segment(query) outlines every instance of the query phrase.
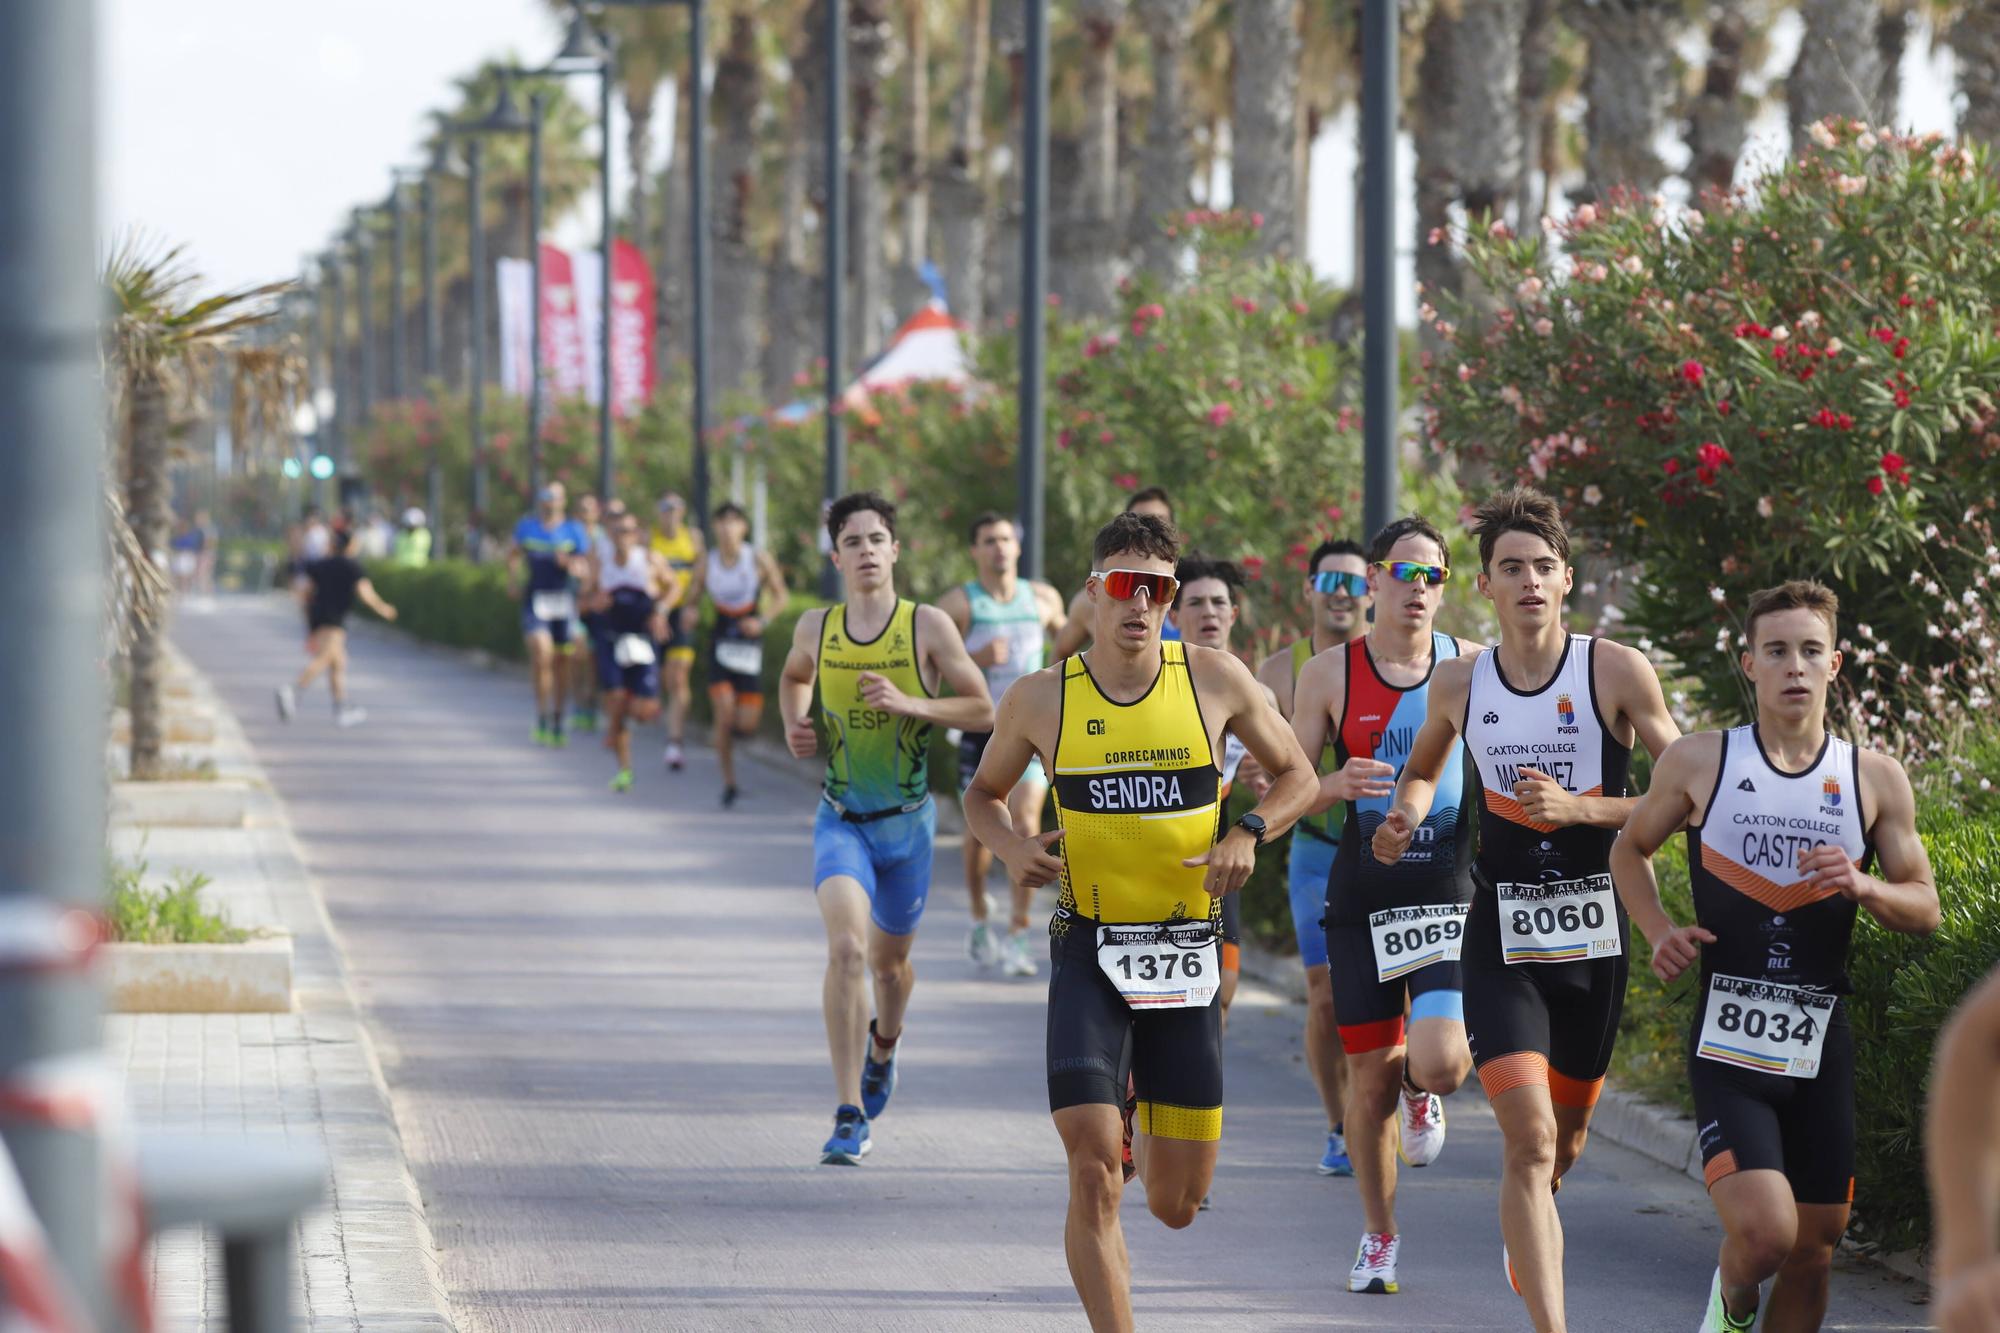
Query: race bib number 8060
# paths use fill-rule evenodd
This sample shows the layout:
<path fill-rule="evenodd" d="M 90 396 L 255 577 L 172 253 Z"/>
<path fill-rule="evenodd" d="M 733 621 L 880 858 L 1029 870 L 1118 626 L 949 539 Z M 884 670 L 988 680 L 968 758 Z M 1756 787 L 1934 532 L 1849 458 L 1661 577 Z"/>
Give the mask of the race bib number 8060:
<path fill-rule="evenodd" d="M 1622 951 L 1614 890 L 1608 873 L 1546 883 L 1501 883 L 1496 885 L 1503 958 L 1507 964 L 1566 962 L 1618 956 Z"/>

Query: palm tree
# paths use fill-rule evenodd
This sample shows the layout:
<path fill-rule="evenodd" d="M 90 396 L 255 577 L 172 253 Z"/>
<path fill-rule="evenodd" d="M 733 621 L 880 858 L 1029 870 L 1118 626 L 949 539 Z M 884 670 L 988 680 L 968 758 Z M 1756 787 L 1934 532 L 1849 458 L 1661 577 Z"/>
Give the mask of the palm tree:
<path fill-rule="evenodd" d="M 892 283 L 893 304 L 899 318 L 912 308 L 921 288 L 916 267 L 930 257 L 930 142 L 932 114 L 930 76 L 931 47 L 927 4 L 922 0 L 903 0 L 903 26 L 907 76 L 902 85 L 901 132 L 896 173 L 900 224 L 896 231 L 899 253 Z"/>
<path fill-rule="evenodd" d="M 983 184 L 986 150 L 985 127 L 985 97 L 991 44 L 987 0 L 967 0 L 958 53 L 958 79 L 951 106 L 951 145 L 944 159 L 933 167 L 932 192 L 948 297 L 955 315 L 976 328 L 983 322 L 988 210 Z"/>
<path fill-rule="evenodd" d="M 1545 213 L 1551 175 L 1545 159 L 1550 146 L 1544 136 L 1552 138 L 1552 127 L 1545 124 L 1551 113 L 1550 87 L 1557 46 L 1556 0 L 1527 0 L 1522 15 L 1517 93 L 1522 145 L 1521 160 L 1515 199 L 1515 222 L 1524 233 Z"/>
<path fill-rule="evenodd" d="M 2000 145 L 2000 0 L 1966 0 L 1945 33 L 1956 57 L 1958 86 L 1965 99 L 1958 128 L 1962 137 Z"/>
<path fill-rule="evenodd" d="M 764 268 L 751 242 L 752 208 L 757 175 L 756 120 L 763 92 L 756 20 L 751 12 L 739 11 L 731 17 L 727 45 L 717 62 L 712 93 L 718 130 L 714 173 L 717 184 L 712 226 L 716 244 L 713 354 L 715 385 L 725 390 L 742 388 L 758 363 L 758 332 L 764 320 Z"/>
<path fill-rule="evenodd" d="M 1716 0 L 1709 5 L 1708 56 L 1700 92 L 1689 103 L 1686 135 L 1691 154 L 1687 177 L 1698 197 L 1710 191 L 1717 197 L 1726 194 L 1734 184 L 1735 172 L 1747 135 L 1751 104 L 1741 90 L 1746 48 L 1752 32 L 1747 0 Z"/>
<path fill-rule="evenodd" d="M 1231 29 L 1232 45 L 1231 199 L 1234 208 L 1263 214 L 1264 224 L 1256 247 L 1265 254 L 1291 255 L 1303 238 L 1298 228 L 1296 188 L 1300 44 L 1297 0 L 1234 0 Z"/>
<path fill-rule="evenodd" d="M 1804 31 L 1796 62 L 1787 81 L 1787 102 L 1794 153 L 1804 151 L 1810 126 L 1831 115 L 1868 121 L 1882 83 L 1881 56 L 1876 33 L 1878 7 L 1874 0 L 1800 0 L 1799 7 Z"/>
<path fill-rule="evenodd" d="M 1657 190 L 1666 170 L 1654 148 L 1674 93 L 1673 30 L 1677 7 L 1673 0 L 1572 0 L 1567 17 L 1588 42 L 1585 187 L 1591 198 L 1623 185 L 1648 195 Z"/>
<path fill-rule="evenodd" d="M 216 371 L 227 368 L 257 404 L 257 420 L 287 422 L 305 387 L 296 350 L 230 361 L 239 335 L 277 317 L 279 297 L 290 288 L 283 282 L 202 296 L 200 276 L 185 264 L 182 251 L 132 239 L 120 244 L 107 261 L 103 277 L 111 309 L 104 350 L 112 391 L 111 424 L 125 490 L 125 510 L 137 549 L 155 563 L 163 560 L 172 522 L 169 470 L 171 438 L 186 421 L 200 413 Z M 160 702 L 164 657 L 164 627 L 140 597 L 133 606 L 126 630 L 131 728 L 129 771 L 134 779 L 154 779 L 162 773 L 163 743 Z M 144 588 L 151 580 L 133 579 L 134 588 Z"/>
<path fill-rule="evenodd" d="M 1893 124 L 1897 120 L 1901 89 L 1901 66 L 1914 20 L 1914 0 L 1883 0 L 1882 8 L 1876 17 L 1874 34 L 1879 70 L 1877 83 L 1872 90 L 1872 120 L 1881 124 Z"/>
<path fill-rule="evenodd" d="M 855 359 L 872 355 L 884 333 L 887 316 L 887 270 L 884 247 L 887 227 L 887 205 L 883 166 L 886 134 L 884 86 L 893 72 L 895 51 L 889 0 L 848 0 L 848 31 L 852 101 L 851 194 L 854 224 L 848 233 L 854 274 L 850 352 Z"/>
<path fill-rule="evenodd" d="M 1174 274 L 1181 246 L 1163 230 L 1166 218 L 1187 209 L 1192 163 L 1187 143 L 1185 62 L 1197 0 L 1135 0 L 1135 13 L 1149 43 L 1152 93 L 1140 161 L 1129 241 L 1138 248 L 1138 266 L 1165 279 Z"/>

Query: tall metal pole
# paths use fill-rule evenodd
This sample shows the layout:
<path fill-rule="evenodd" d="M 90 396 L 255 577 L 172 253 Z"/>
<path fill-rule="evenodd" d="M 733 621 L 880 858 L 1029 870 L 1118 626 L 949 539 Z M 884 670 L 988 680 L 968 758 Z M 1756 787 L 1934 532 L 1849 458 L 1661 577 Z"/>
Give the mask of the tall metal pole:
<path fill-rule="evenodd" d="M 1043 576 L 1045 536 L 1043 400 L 1046 356 L 1048 145 L 1048 0 L 1027 0 L 1024 61 L 1026 99 L 1023 122 L 1022 169 L 1023 192 L 1018 413 L 1018 505 L 1023 529 L 1021 571 L 1032 580 Z"/>
<path fill-rule="evenodd" d="M 343 471 L 347 460 L 347 440 L 353 419 L 352 363 L 346 343 L 347 335 L 345 284 L 339 247 L 337 242 L 330 254 L 329 281 L 331 286 L 333 334 L 328 345 L 332 361 L 332 379 L 334 408 L 329 424 L 331 428 L 325 451 L 334 464 L 336 477 Z M 338 483 L 330 481 L 320 487 L 320 499 L 329 516 L 338 509 Z"/>
<path fill-rule="evenodd" d="M 364 431 L 377 391 L 373 294 L 373 241 L 364 212 L 357 209 L 354 214 L 353 229 L 356 259 L 358 313 L 359 363 L 356 426 Z"/>
<path fill-rule="evenodd" d="M 441 152 L 424 172 L 422 183 L 422 298 L 423 310 L 422 365 L 426 387 L 433 409 L 437 407 L 436 387 L 440 368 L 442 340 L 442 310 L 438 295 L 438 195 L 436 177 L 443 164 Z M 446 534 L 443 516 L 443 481 L 439 453 L 441 444 L 434 440 L 426 468 L 426 504 L 432 537 L 431 550 L 437 559 L 446 554 Z M 434 431 L 439 427 L 434 413 L 431 424 Z"/>
<path fill-rule="evenodd" d="M 470 340 L 469 426 L 471 450 L 471 520 L 468 528 L 471 558 L 478 559 L 479 535 L 484 533 L 488 492 L 483 417 L 485 368 L 484 359 L 486 325 L 485 300 L 485 248 L 483 230 L 482 142 L 476 137 L 467 140 L 470 292 Z"/>
<path fill-rule="evenodd" d="M 612 268 L 616 225 L 612 207 L 612 84 L 615 65 L 608 54 L 600 68 L 599 120 L 602 139 L 600 150 L 600 206 L 602 217 L 599 332 L 600 384 L 598 495 L 607 502 L 614 493 L 615 461 L 612 348 L 613 298 Z"/>
<path fill-rule="evenodd" d="M 541 251 L 543 200 L 543 139 L 545 96 L 539 89 L 530 96 L 529 245 L 531 284 L 529 321 L 528 472 L 531 501 L 543 485 L 543 433 L 545 408 L 542 365 L 542 319 L 543 275 Z"/>
<path fill-rule="evenodd" d="M 407 353 L 405 295 L 405 254 L 407 246 L 407 228 L 401 179 L 392 180 L 392 187 L 388 201 L 392 224 L 392 249 L 390 295 L 391 317 L 388 392 L 391 400 L 400 401 L 406 393 Z"/>
<path fill-rule="evenodd" d="M 62 4 L 0 5 L 0 171 L 10 187 L 0 194 L 0 403 L 0 522 L 17 568 L 0 586 L 11 649 L 0 655 L 0 696 L 14 701 L 12 759 L 0 777 L 0 905 L 14 923 L 0 969 L 0 1087 L 27 1092 L 37 1075 L 98 1057 L 101 997 L 81 953 L 103 893 L 103 702 L 98 689 L 101 506 L 96 470 L 103 448 L 98 372 L 100 289 L 95 272 L 96 4 L 76 0 Z M 0 1127 L 56 1261 L 85 1296 L 90 1322 L 111 1324 L 99 1214 L 102 1181 L 94 1126 L 34 1124 L 31 1117 L 9 1116 Z"/>
<path fill-rule="evenodd" d="M 829 503 L 843 495 L 847 481 L 843 423 L 838 408 L 844 380 L 843 359 L 844 293 L 847 220 L 847 197 L 844 150 L 847 74 L 847 51 L 843 0 L 824 0 L 828 58 L 826 103 L 824 248 L 826 397 L 825 420 L 824 497 Z M 829 600 L 841 594 L 838 572 L 829 564 L 822 569 L 821 592 Z"/>
<path fill-rule="evenodd" d="M 1398 38 L 1396 0 L 1365 0 L 1362 41 L 1363 97 L 1362 112 L 1364 292 L 1364 534 L 1374 534 L 1392 519 L 1397 503 L 1398 480 L 1395 444 L 1398 409 L 1398 346 L 1395 322 L 1395 172 Z"/>
<path fill-rule="evenodd" d="M 693 291 L 692 296 L 693 431 L 691 487 L 695 522 L 706 533 L 710 506 L 708 438 L 711 427 L 710 390 L 710 237 L 707 195 L 707 128 L 708 100 L 704 83 L 706 23 L 705 0 L 690 0 L 692 111 L 690 130 L 690 230 Z"/>

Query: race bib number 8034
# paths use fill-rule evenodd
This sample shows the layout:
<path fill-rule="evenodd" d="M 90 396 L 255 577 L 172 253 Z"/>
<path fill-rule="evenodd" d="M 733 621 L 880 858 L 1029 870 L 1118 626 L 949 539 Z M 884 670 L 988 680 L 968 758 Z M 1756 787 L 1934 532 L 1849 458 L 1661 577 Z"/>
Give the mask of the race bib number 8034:
<path fill-rule="evenodd" d="M 1815 1078 L 1820 1070 L 1827 1027 L 1837 999 L 1834 994 L 1719 974 L 1711 977 L 1697 1049 L 1698 1057 L 1750 1070 L 1799 1078 Z"/>

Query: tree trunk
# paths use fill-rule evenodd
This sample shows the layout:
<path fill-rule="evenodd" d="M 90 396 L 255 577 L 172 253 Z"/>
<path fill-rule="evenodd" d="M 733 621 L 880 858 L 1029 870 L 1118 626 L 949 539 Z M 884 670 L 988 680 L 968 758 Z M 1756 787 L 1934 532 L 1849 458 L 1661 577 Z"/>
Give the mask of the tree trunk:
<path fill-rule="evenodd" d="M 627 118 L 627 155 L 631 181 L 629 207 L 632 237 L 645 238 L 648 234 L 650 180 L 648 170 L 657 88 L 657 84 L 639 85 L 627 82 L 622 90 Z"/>
<path fill-rule="evenodd" d="M 663 261 L 656 286 L 665 335 L 680 342 L 679 361 L 691 361 L 692 241 L 688 201 L 692 189 L 689 162 L 692 152 L 693 91 L 697 82 L 685 76 L 676 79 L 675 147 L 665 178 L 663 197 L 669 201 L 663 227 Z M 715 179 L 711 163 L 711 182 Z"/>
<path fill-rule="evenodd" d="M 891 287 L 899 318 L 913 310 L 928 296 L 919 274 L 919 266 L 931 258 L 930 225 L 931 220 L 929 123 L 930 119 L 929 36 L 925 0 L 904 0 L 905 53 L 907 74 L 903 87 L 905 103 L 897 170 L 901 224 L 899 230 L 900 252 Z"/>
<path fill-rule="evenodd" d="M 1021 148 L 1023 127 L 1025 15 L 1024 0 L 992 0 L 990 30 L 993 46 L 1005 66 L 1008 92 L 1004 139 L 1006 167 L 998 183 L 997 201 L 988 235 L 985 307 L 990 319 L 1003 319 L 1018 312 L 1020 280 L 1020 248 Z"/>
<path fill-rule="evenodd" d="M 1450 98 L 1457 158 L 1453 173 L 1467 217 L 1501 216 L 1515 195 L 1523 169 L 1520 88 L 1522 52 L 1520 37 L 1526 25 L 1527 0 L 1486 0 L 1482 4 L 1464 6 L 1455 25 L 1450 50 Z"/>
<path fill-rule="evenodd" d="M 1195 6 L 1193 0 L 1135 0 L 1135 14 L 1149 42 L 1152 90 L 1128 240 L 1138 251 L 1140 268 L 1170 281 L 1176 274 L 1183 244 L 1165 233 L 1169 220 L 1188 209 L 1192 165 L 1188 147 L 1185 64 Z"/>
<path fill-rule="evenodd" d="M 1442 93 L 1450 88 L 1456 20 L 1444 9 L 1438 6 L 1425 23 L 1421 55 L 1416 72 L 1415 88 L 1422 91 L 1407 103 L 1415 161 L 1415 202 L 1416 272 L 1425 300 L 1435 306 L 1443 294 L 1456 294 L 1460 288 L 1459 266 L 1450 241 L 1432 244 L 1429 237 L 1450 228 L 1450 206 L 1459 191 L 1454 171 L 1462 157 L 1455 144 L 1458 125 L 1451 99 Z M 1434 347 L 1436 337 L 1427 325 L 1418 329 L 1426 347 Z"/>
<path fill-rule="evenodd" d="M 1892 125 L 1898 124 L 1901 87 L 1901 64 L 1908 42 L 1913 17 L 1909 9 L 1893 7 L 1884 8 L 1876 17 L 1875 38 L 1880 69 L 1874 93 L 1874 123 Z"/>
<path fill-rule="evenodd" d="M 1797 58 L 1787 82 L 1787 102 L 1794 154 L 1804 152 L 1810 127 L 1825 117 L 1837 116 L 1866 121 L 1870 117 L 1871 103 L 1881 84 L 1880 55 L 1875 36 L 1876 0 L 1801 0 L 1800 9 L 1804 32 Z"/>
<path fill-rule="evenodd" d="M 141 375 L 129 383 L 127 403 L 129 439 L 126 516 L 142 552 L 157 565 L 164 566 L 172 526 L 169 466 L 169 408 L 165 387 L 156 377 Z M 151 780 L 161 775 L 163 754 L 163 723 L 161 705 L 164 664 L 164 623 L 134 612 L 129 622 L 130 640 L 128 651 L 130 733 L 129 772 L 135 780 Z"/>
<path fill-rule="evenodd" d="M 1296 220 L 1296 150 L 1299 59 L 1298 0 L 1234 0 L 1232 27 L 1232 68 L 1231 195 L 1233 209 L 1263 214 L 1263 225 L 1253 245 L 1256 253 L 1288 257 L 1296 255 L 1301 238 Z"/>
<path fill-rule="evenodd" d="M 1081 98 L 1082 126 L 1077 139 L 1078 175 L 1073 212 L 1079 216 L 1107 222 L 1116 214 L 1118 189 L 1117 43 L 1125 12 L 1125 0 L 1078 0 L 1074 7 L 1083 33 L 1086 55 L 1083 68 Z"/>
<path fill-rule="evenodd" d="M 798 376 L 810 366 L 817 343 L 809 325 L 814 304 L 807 299 L 811 287 L 804 225 L 811 173 L 808 158 L 816 152 L 819 138 L 811 132 L 818 116 L 809 113 L 811 90 L 801 75 L 803 55 L 792 62 L 795 75 L 787 84 L 787 124 L 778 208 L 777 235 L 773 243 L 766 292 L 766 320 L 768 331 L 763 353 L 763 379 L 766 402 L 774 405 L 788 402 L 799 393 Z"/>
<path fill-rule="evenodd" d="M 1733 189 L 1734 175 L 1746 138 L 1751 107 L 1741 88 L 1745 44 L 1750 30 L 1744 0 L 1718 0 L 1712 7 L 1708 42 L 1709 52 L 1701 91 L 1691 104 L 1686 135 L 1691 157 L 1688 173 L 1699 203 L 1704 195 L 1719 198 Z"/>
<path fill-rule="evenodd" d="M 716 386 L 723 390 L 746 388 L 758 360 L 758 343 L 763 307 L 763 267 L 751 245 L 750 224 L 757 173 L 755 121 L 763 93 L 754 13 L 740 10 L 731 17 L 728 44 L 718 60 L 712 92 L 717 132 L 713 172 L 717 187 L 711 226 L 716 243 L 713 362 Z"/>
<path fill-rule="evenodd" d="M 1959 121 L 1960 137 L 2000 145 L 2000 0 L 1969 0 L 1947 34 L 1955 55 L 1959 89 L 1966 99 Z"/>
<path fill-rule="evenodd" d="M 1585 192 L 1590 199 L 1601 199 L 1621 185 L 1648 196 L 1657 190 L 1666 171 L 1654 148 L 1673 95 L 1673 52 L 1670 14 L 1665 0 L 1581 0 L 1570 7 L 1571 21 L 1587 39 Z"/>
<path fill-rule="evenodd" d="M 1550 102 L 1550 82 L 1556 36 L 1555 0 L 1527 0 L 1522 19 L 1517 97 L 1522 143 L 1520 168 L 1514 191 L 1516 229 L 1530 235 L 1541 215 L 1541 203 L 1546 197 L 1546 188 L 1537 192 L 1535 177 L 1542 168 L 1545 146 L 1542 140 L 1544 118 Z"/>
<path fill-rule="evenodd" d="M 850 196 L 853 216 L 849 236 L 853 281 L 853 305 L 849 352 L 856 367 L 878 351 L 887 320 L 887 270 L 883 247 L 887 223 L 886 196 L 882 175 L 885 144 L 884 90 L 892 66 L 893 30 L 889 17 L 889 0 L 849 0 L 848 23 L 853 100 Z"/>
<path fill-rule="evenodd" d="M 983 109 L 990 41 L 986 0 L 968 0 L 961 39 L 959 84 L 953 99 L 953 142 L 945 160 L 934 166 L 932 185 L 937 235 L 948 302 L 954 315 L 976 329 L 983 323 L 988 204 L 981 183 L 985 150 Z"/>

